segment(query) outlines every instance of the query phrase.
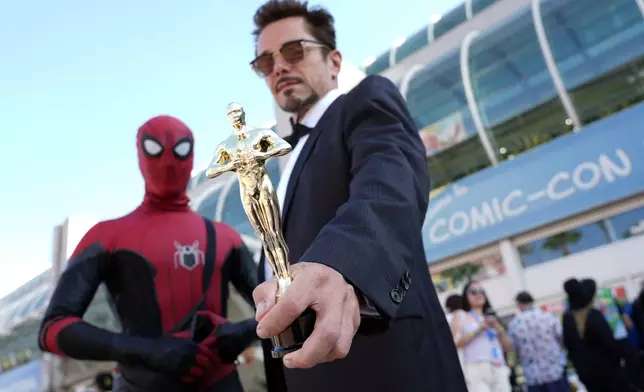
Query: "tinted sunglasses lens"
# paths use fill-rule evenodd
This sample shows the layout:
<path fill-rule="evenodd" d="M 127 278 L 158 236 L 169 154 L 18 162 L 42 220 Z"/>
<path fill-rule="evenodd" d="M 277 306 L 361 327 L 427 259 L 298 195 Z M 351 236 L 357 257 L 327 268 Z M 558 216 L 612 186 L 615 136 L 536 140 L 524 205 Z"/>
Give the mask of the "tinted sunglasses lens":
<path fill-rule="evenodd" d="M 284 45 L 280 50 L 281 55 L 286 62 L 290 64 L 294 64 L 302 60 L 304 56 L 304 49 L 301 42 L 293 42 Z"/>
<path fill-rule="evenodd" d="M 469 293 L 473 295 L 483 295 L 484 293 L 484 291 L 479 289 L 471 289 L 473 290 L 469 290 Z"/>
<path fill-rule="evenodd" d="M 273 57 L 269 54 L 265 54 L 258 57 L 253 61 L 252 66 L 255 71 L 262 76 L 266 76 L 270 75 L 273 71 L 274 65 L 274 61 Z"/>

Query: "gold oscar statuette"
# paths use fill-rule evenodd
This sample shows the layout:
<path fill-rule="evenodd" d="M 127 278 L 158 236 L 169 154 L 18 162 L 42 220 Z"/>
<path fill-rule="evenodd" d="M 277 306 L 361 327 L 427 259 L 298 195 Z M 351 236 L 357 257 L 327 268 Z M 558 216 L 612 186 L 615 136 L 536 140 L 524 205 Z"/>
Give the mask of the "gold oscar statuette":
<path fill-rule="evenodd" d="M 278 197 L 265 168 L 265 160 L 285 155 L 292 151 L 291 145 L 280 137 L 272 129 L 249 129 L 246 124 L 245 111 L 239 103 L 230 103 L 227 108 L 227 115 L 233 127 L 233 134 L 217 146 L 215 155 L 206 172 L 206 176 L 211 179 L 230 171 L 236 172 L 240 187 L 240 196 L 245 213 L 263 245 L 265 257 L 272 269 L 278 284 L 277 301 L 281 297 L 292 282 L 289 270 L 289 253 L 281 229 L 281 215 Z M 271 339 L 273 346 L 272 357 L 279 358 L 300 348 L 313 329 L 316 314 L 308 308 L 289 328 Z"/>

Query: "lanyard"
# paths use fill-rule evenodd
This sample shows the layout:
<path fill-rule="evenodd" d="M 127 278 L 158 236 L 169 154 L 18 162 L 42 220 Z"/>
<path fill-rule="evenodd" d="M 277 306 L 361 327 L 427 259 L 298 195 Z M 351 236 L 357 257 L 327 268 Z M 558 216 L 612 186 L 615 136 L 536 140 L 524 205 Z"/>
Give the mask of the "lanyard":
<path fill-rule="evenodd" d="M 493 328 L 487 328 L 486 331 L 487 336 L 492 346 L 492 354 L 494 360 L 500 361 L 502 357 L 500 348 L 498 342 L 496 329 L 495 331 Z M 482 322 L 478 316 L 475 311 L 470 311 L 471 314 L 477 323 L 481 324 Z"/>

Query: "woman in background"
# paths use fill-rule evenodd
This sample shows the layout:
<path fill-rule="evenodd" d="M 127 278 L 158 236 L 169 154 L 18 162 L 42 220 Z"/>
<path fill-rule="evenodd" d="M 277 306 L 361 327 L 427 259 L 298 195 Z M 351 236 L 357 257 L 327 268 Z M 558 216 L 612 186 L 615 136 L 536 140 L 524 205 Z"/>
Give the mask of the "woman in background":
<path fill-rule="evenodd" d="M 591 279 L 578 280 L 570 279 L 564 283 L 564 289 L 568 296 L 569 310 L 563 315 L 563 335 L 564 345 L 568 352 L 569 358 L 575 368 L 580 380 L 589 392 L 627 392 L 636 391 L 630 384 L 627 374 L 621 365 L 622 359 L 621 348 L 614 339 L 612 330 L 601 312 L 594 308 L 594 303 L 596 291 L 596 282 Z"/>
<path fill-rule="evenodd" d="M 505 360 L 504 353 L 510 351 L 511 343 L 499 319 L 495 316 L 487 297 L 481 285 L 477 282 L 470 282 L 464 287 L 463 296 L 463 312 L 455 312 L 451 325 L 457 347 L 462 350 L 463 371 L 468 385 L 468 392 L 510 392 L 509 376 L 510 372 Z"/>

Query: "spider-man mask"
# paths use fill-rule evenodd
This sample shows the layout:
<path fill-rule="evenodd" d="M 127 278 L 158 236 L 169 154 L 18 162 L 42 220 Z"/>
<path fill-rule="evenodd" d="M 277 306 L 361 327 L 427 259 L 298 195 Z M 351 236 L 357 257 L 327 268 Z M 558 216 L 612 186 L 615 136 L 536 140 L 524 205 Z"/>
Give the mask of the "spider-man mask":
<path fill-rule="evenodd" d="M 193 169 L 193 151 L 194 139 L 191 130 L 182 122 L 178 119 L 170 116 L 158 116 L 149 120 L 140 127 L 137 134 L 137 145 L 139 165 L 145 181 L 146 194 L 151 195 L 159 199 L 170 199 L 184 195 Z"/>

